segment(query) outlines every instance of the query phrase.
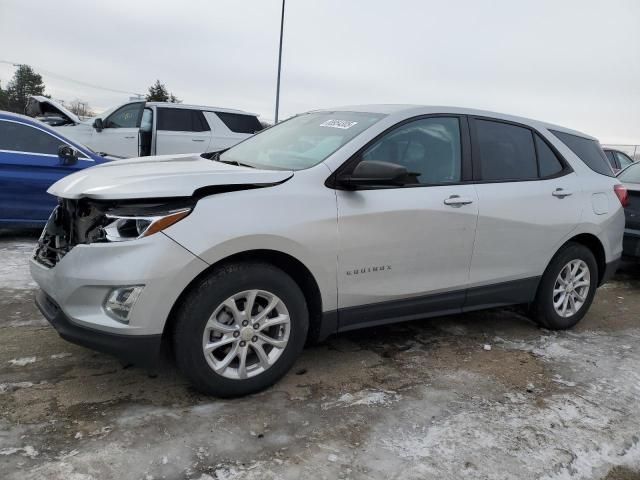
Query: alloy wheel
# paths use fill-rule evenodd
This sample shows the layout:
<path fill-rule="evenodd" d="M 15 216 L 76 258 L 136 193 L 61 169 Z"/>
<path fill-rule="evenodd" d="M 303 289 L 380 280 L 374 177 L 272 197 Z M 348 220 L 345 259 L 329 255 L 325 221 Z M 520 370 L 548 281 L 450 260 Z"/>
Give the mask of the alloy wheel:
<path fill-rule="evenodd" d="M 586 302 L 590 287 L 590 270 L 586 262 L 580 259 L 574 259 L 567 263 L 561 270 L 555 282 L 553 290 L 553 305 L 556 313 L 562 317 L 567 318 L 575 315 Z"/>
<path fill-rule="evenodd" d="M 265 290 L 247 290 L 236 294 L 228 298 L 217 307 L 207 322 L 204 329 L 202 347 L 207 362 L 214 372 L 228 379 L 246 379 L 260 374 L 275 364 L 283 352 L 289 340 L 291 325 L 289 313 L 286 306 L 279 297 Z"/>

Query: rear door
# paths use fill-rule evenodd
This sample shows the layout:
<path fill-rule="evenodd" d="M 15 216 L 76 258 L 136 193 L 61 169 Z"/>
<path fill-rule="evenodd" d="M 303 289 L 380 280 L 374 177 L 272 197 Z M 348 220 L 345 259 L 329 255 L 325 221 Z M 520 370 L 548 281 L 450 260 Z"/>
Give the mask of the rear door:
<path fill-rule="evenodd" d="M 402 165 L 415 174 L 416 179 L 413 185 L 337 191 L 339 237 L 338 286 L 340 329 L 427 314 L 431 311 L 460 311 L 467 283 L 478 212 L 478 205 L 474 185 L 464 182 L 470 173 L 468 132 L 465 119 L 455 116 L 431 116 L 405 122 L 374 140 L 348 163 L 347 174 L 362 160 L 384 161 Z"/>
<path fill-rule="evenodd" d="M 145 102 L 133 102 L 122 106 L 116 110 L 103 120 L 103 130 L 96 130 L 92 133 L 90 146 L 95 151 L 123 157 L 137 157 L 139 154 L 139 131 Z"/>
<path fill-rule="evenodd" d="M 211 129 L 204 116 L 202 111 L 195 109 L 157 107 L 156 154 L 161 155 L 169 154 L 198 153 L 208 151 L 211 138 Z"/>
<path fill-rule="evenodd" d="M 93 161 L 82 154 L 77 164 L 69 166 L 62 165 L 57 153 L 59 146 L 66 143 L 62 139 L 34 126 L 10 120 L 2 119 L 0 123 L 0 220 L 15 223 L 39 223 L 46 220 L 57 202 L 55 197 L 46 193 L 49 186 L 61 178 L 77 170 L 93 165 Z"/>
<path fill-rule="evenodd" d="M 542 274 L 548 262 L 562 241 L 577 225 L 581 214 L 580 187 L 577 176 L 552 146 L 543 136 L 526 126 L 488 118 L 475 117 L 470 119 L 475 180 L 479 204 L 478 222 L 470 274 L 470 285 L 474 287 L 493 285 L 491 297 L 495 304 L 524 302 L 531 300 L 526 297 L 535 292 L 536 279 Z M 466 304 L 467 308 L 487 301 L 487 291 L 470 289 Z"/>

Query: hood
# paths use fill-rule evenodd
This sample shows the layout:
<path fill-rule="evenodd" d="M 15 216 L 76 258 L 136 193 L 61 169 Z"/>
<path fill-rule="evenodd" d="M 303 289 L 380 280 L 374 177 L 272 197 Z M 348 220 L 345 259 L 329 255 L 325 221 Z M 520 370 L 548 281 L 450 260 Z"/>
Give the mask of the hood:
<path fill-rule="evenodd" d="M 61 118 L 67 124 L 71 123 L 76 124 L 81 122 L 80 118 L 60 104 L 44 96 L 30 96 L 25 107 L 25 114 L 31 117 L 43 119 L 42 118 L 57 116 Z"/>
<path fill-rule="evenodd" d="M 195 154 L 146 157 L 109 162 L 74 173 L 53 184 L 46 192 L 56 196 L 71 199 L 86 197 L 98 200 L 135 199 L 191 196 L 197 190 L 204 187 L 235 185 L 266 185 L 279 183 L 288 179 L 293 175 L 293 171 L 273 170 L 263 170 L 231 165 L 207 159 Z"/>

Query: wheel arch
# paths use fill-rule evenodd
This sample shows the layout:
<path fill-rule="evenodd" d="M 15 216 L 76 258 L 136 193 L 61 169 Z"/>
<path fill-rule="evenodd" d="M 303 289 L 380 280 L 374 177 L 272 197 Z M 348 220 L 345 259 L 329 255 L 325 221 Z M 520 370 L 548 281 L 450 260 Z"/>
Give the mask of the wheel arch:
<path fill-rule="evenodd" d="M 184 299 L 192 290 L 200 280 L 216 268 L 228 263 L 251 262 L 251 261 L 268 263 L 279 268 L 289 275 L 298 284 L 305 298 L 309 312 L 309 331 L 307 337 L 308 342 L 316 341 L 320 337 L 323 317 L 322 298 L 318 283 L 308 267 L 298 259 L 286 253 L 280 251 L 267 249 L 254 249 L 235 253 L 221 259 L 210 265 L 197 275 L 182 291 L 172 306 L 163 330 L 163 341 L 167 344 L 172 343 L 167 341 L 172 335 L 176 323 L 177 311 Z"/>
<path fill-rule="evenodd" d="M 589 233 L 582 233 L 572 237 L 563 244 L 561 248 L 571 242 L 580 244 L 588 248 L 594 254 L 598 268 L 598 287 L 602 284 L 606 268 L 606 256 L 604 246 L 601 241 L 596 235 Z"/>

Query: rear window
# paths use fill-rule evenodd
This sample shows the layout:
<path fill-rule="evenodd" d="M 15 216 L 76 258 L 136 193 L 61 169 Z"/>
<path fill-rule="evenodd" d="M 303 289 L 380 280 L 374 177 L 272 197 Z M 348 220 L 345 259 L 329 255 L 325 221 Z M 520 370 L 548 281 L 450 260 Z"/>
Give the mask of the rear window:
<path fill-rule="evenodd" d="M 623 171 L 618 175 L 618 179 L 623 182 L 630 183 L 640 183 L 640 163 L 637 163 L 631 166 L 630 166 Z"/>
<path fill-rule="evenodd" d="M 592 170 L 603 175 L 614 177 L 614 173 L 605 154 L 597 141 L 575 135 L 552 130 L 550 131 L 559 139 L 577 156 Z"/>
<path fill-rule="evenodd" d="M 200 132 L 209 131 L 210 127 L 206 121 L 202 112 L 198 110 L 178 108 L 158 108 L 157 129 L 165 131 Z"/>
<path fill-rule="evenodd" d="M 263 129 L 263 128 L 256 116 L 251 115 L 222 112 L 215 112 L 228 129 L 233 132 L 238 133 L 253 134 Z"/>

